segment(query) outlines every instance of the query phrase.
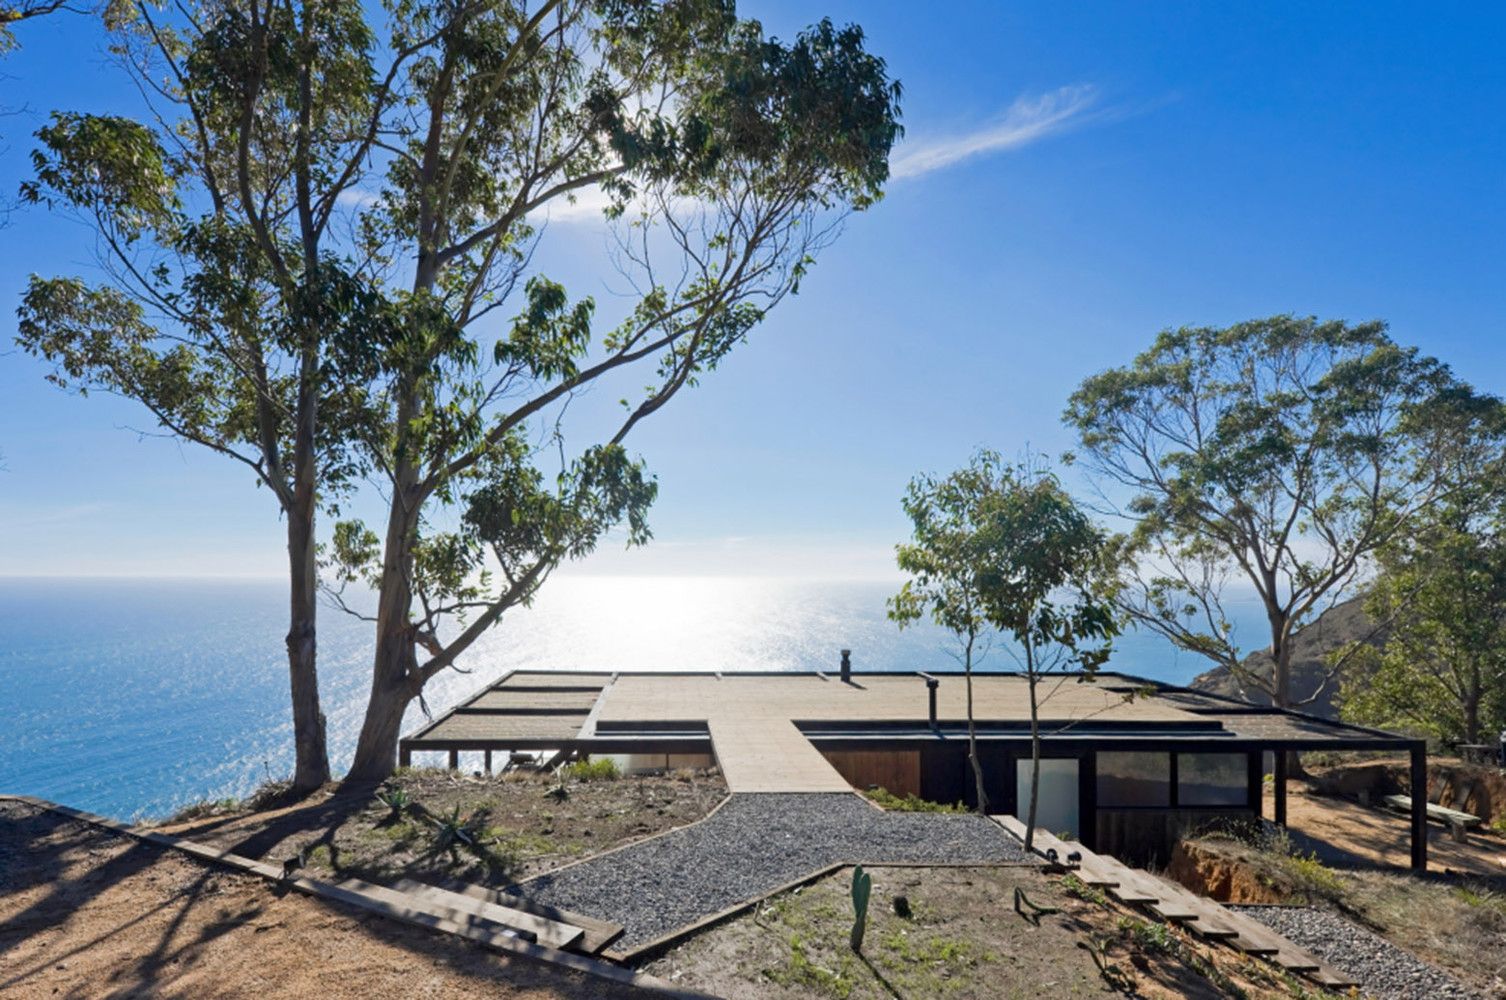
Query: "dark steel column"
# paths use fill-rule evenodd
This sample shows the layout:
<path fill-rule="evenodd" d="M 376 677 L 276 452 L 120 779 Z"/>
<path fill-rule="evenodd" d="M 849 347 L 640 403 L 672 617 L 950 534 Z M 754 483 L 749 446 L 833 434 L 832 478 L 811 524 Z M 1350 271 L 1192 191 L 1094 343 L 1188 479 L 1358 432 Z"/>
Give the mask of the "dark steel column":
<path fill-rule="evenodd" d="M 1273 819 L 1276 825 L 1283 828 L 1287 826 L 1286 791 L 1288 770 L 1287 765 L 1287 752 L 1283 749 L 1277 749 L 1274 753 L 1274 814 Z"/>
<path fill-rule="evenodd" d="M 1256 819 L 1260 818 L 1263 814 L 1263 751 L 1253 751 L 1248 754 L 1247 791 L 1250 806 Z"/>
<path fill-rule="evenodd" d="M 1426 742 L 1413 743 L 1411 751 L 1411 866 L 1414 870 L 1425 871 L 1427 867 L 1428 833 L 1426 824 L 1428 799 Z"/>

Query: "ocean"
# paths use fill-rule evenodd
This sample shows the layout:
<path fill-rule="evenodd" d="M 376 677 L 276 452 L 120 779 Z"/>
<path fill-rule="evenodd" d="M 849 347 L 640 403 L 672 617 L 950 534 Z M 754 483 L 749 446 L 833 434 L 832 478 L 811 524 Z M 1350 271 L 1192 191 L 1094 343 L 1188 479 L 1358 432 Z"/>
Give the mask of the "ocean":
<path fill-rule="evenodd" d="M 0 792 L 30 794 L 122 819 L 159 818 L 192 801 L 244 795 L 266 779 L 290 774 L 292 757 L 285 657 L 286 591 L 281 581 L 0 578 Z M 532 607 L 515 610 L 460 659 L 465 673 L 449 670 L 430 684 L 425 700 L 436 714 L 510 669 L 605 669 L 804 670 L 836 667 L 840 648 L 851 648 L 856 669 L 898 671 L 955 668 L 950 638 L 929 623 L 900 630 L 885 617 L 885 601 L 896 585 L 882 582 L 821 582 L 719 577 L 575 577 L 552 579 Z M 371 626 L 327 607 L 319 621 L 320 682 L 334 768 L 338 774 L 348 763 L 362 719 L 369 681 Z M 1118 641 L 1111 669 L 1183 684 L 1209 665 L 1152 636 L 1132 633 Z M 1012 670 L 1015 662 L 997 645 L 980 669 Z M 405 722 L 405 733 L 424 721 L 416 705 Z M 1254 622 L 1241 626 L 1258 646 Z"/>

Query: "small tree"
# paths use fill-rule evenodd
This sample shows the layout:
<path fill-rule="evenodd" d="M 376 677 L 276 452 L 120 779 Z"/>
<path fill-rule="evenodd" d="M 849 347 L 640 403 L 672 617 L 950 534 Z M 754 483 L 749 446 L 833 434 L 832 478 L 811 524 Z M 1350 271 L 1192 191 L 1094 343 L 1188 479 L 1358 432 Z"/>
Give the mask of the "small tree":
<path fill-rule="evenodd" d="M 1032 747 L 1032 790 L 1026 818 L 1028 850 L 1033 843 L 1039 775 L 1041 682 L 1049 673 L 1077 665 L 1090 677 L 1106 659 L 1118 626 L 1110 597 L 1114 579 L 1106 537 L 1050 472 L 1029 461 L 1010 467 L 994 452 L 980 449 L 967 467 L 940 479 L 927 476 L 912 480 L 903 505 L 914 526 L 913 542 L 897 547 L 899 567 L 913 576 L 890 602 L 890 616 L 903 626 L 929 613 L 935 622 L 958 637 L 966 677 L 969 753 L 980 811 L 986 811 L 983 773 L 977 750 L 971 675 L 980 641 L 998 631 L 1010 639 L 1028 688 Z"/>
<path fill-rule="evenodd" d="M 1474 510 L 1468 501 L 1492 483 L 1488 475 L 1468 487 L 1461 501 L 1444 505 L 1419 522 L 1409 534 L 1380 552 L 1381 572 L 1366 591 L 1365 608 L 1371 617 L 1386 626 L 1387 636 L 1380 649 L 1366 644 L 1344 654 L 1352 657 L 1341 682 L 1340 704 L 1343 717 L 1371 724 L 1408 728 L 1442 739 L 1477 743 L 1506 724 L 1506 509 L 1498 497 L 1489 510 Z"/>
<path fill-rule="evenodd" d="M 1498 407 L 1495 400 L 1478 397 L 1440 362 L 1394 344 L 1379 321 L 1356 325 L 1279 315 L 1224 328 L 1187 328 L 1165 331 L 1133 364 L 1088 378 L 1072 397 L 1064 418 L 1079 432 L 1088 465 L 1098 474 L 1106 503 L 1135 524 L 1126 541 L 1130 570 L 1119 604 L 1132 620 L 1225 667 L 1246 696 L 1264 696 L 1282 708 L 1314 701 L 1333 678 L 1330 671 L 1312 693 L 1292 690 L 1291 656 L 1294 635 L 1354 585 L 1377 550 L 1402 536 L 1415 516 L 1448 493 L 1455 469 L 1494 446 L 1479 434 L 1481 418 Z M 1269 676 L 1245 666 L 1225 608 L 1226 586 L 1233 578 L 1251 587 L 1265 610 L 1273 669 Z"/>

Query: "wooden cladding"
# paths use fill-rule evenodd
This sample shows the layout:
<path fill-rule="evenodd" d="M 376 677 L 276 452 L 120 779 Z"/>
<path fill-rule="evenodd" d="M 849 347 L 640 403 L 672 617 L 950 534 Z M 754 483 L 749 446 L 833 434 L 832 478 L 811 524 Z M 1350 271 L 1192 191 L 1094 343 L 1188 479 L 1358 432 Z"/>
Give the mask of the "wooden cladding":
<path fill-rule="evenodd" d="M 921 760 L 919 751 L 850 751 L 828 750 L 822 752 L 827 760 L 849 784 L 862 791 L 872 786 L 879 786 L 896 795 L 921 795 Z"/>

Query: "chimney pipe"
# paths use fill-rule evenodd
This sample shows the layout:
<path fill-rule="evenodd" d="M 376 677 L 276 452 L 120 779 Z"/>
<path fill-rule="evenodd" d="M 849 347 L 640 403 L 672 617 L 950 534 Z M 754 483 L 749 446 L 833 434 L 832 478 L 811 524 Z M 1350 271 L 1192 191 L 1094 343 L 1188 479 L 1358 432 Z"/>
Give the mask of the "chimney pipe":
<path fill-rule="evenodd" d="M 926 683 L 928 691 L 929 711 L 929 726 L 934 730 L 938 728 L 937 707 L 937 702 L 939 678 L 928 673 L 922 672 L 918 674 Z"/>
<path fill-rule="evenodd" d="M 851 649 L 843 649 L 839 651 L 841 655 L 840 666 L 840 674 L 841 680 L 845 683 L 850 682 L 851 672 Z"/>

